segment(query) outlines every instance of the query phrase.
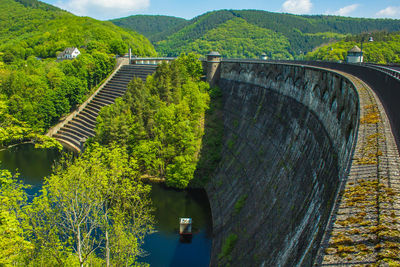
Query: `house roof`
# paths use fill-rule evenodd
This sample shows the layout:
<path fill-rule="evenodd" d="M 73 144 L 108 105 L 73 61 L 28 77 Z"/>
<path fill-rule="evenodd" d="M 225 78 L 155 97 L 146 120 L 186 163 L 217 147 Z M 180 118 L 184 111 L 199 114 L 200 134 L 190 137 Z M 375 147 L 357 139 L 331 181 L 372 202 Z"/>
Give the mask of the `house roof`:
<path fill-rule="evenodd" d="M 75 49 L 78 49 L 75 47 L 68 47 L 64 50 L 64 54 L 72 54 L 73 53 Z"/>
<path fill-rule="evenodd" d="M 360 48 L 359 48 L 356 44 L 353 48 L 348 51 L 349 52 L 357 53 L 362 52 Z"/>

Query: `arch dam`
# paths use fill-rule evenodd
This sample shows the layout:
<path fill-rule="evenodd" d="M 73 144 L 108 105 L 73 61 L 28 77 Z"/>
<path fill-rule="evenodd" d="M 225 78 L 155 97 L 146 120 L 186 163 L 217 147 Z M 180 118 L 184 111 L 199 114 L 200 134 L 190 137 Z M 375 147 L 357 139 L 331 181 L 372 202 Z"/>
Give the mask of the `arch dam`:
<path fill-rule="evenodd" d="M 400 127 L 399 115 L 400 82 L 395 72 L 391 73 L 372 66 L 368 66 L 314 62 L 271 62 L 252 60 L 224 60 L 220 62 L 215 58 L 210 58 L 204 65 L 207 69 L 208 81 L 219 84 L 223 94 L 223 119 L 224 129 L 222 159 L 211 182 L 206 187 L 211 205 L 214 235 L 211 266 L 373 266 L 400 265 L 400 163 L 398 150 Z"/>
<path fill-rule="evenodd" d="M 400 232 L 400 162 L 398 150 L 400 130 L 400 107 L 395 100 L 400 99 L 400 80 L 390 71 L 384 71 L 376 67 L 317 62 L 274 62 L 255 60 L 210 60 L 202 62 L 209 82 L 220 85 L 223 95 L 223 123 L 224 129 L 222 158 L 213 178 L 206 187 L 211 207 L 213 224 L 213 243 L 210 266 L 298 266 L 385 265 L 385 262 L 399 263 Z M 142 59 L 135 65 L 121 65 L 98 92 L 73 114 L 49 133 L 68 146 L 81 149 L 89 133 L 94 134 L 93 130 L 99 106 L 90 126 L 83 124 L 82 116 L 88 117 L 87 113 L 81 113 L 104 88 L 108 89 L 111 81 L 125 80 L 120 96 L 126 88 L 126 83 L 133 74 L 120 75 L 121 68 L 146 68 L 146 64 L 153 64 L 155 59 Z M 66 129 L 75 129 L 74 133 L 67 135 Z M 71 142 L 72 135 L 77 142 Z"/>

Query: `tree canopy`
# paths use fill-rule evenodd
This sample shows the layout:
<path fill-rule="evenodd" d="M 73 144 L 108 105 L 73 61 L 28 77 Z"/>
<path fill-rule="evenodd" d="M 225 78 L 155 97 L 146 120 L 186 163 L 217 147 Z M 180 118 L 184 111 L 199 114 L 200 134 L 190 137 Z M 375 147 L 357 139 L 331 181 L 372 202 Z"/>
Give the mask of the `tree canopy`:
<path fill-rule="evenodd" d="M 152 16 L 135 16 L 113 20 L 116 24 L 142 33 L 152 40 L 158 52 L 163 55 L 176 56 L 183 52 L 195 52 L 204 55 L 209 52 L 218 50 L 225 56 L 233 56 L 242 58 L 260 56 L 259 52 L 262 48 L 267 55 L 276 59 L 289 59 L 311 51 L 320 45 L 341 39 L 347 35 L 351 35 L 369 32 L 385 30 L 389 32 L 398 31 L 400 27 L 400 20 L 386 19 L 374 19 L 319 15 L 297 15 L 277 13 L 258 10 L 220 10 L 206 13 L 191 20 L 176 24 L 178 25 L 167 29 L 157 26 L 166 20 L 162 17 Z M 273 40 L 279 36 L 279 42 L 274 46 L 270 46 L 268 41 L 271 36 Z M 247 40 L 249 45 L 243 44 L 243 40 Z M 267 41 L 267 45 L 263 45 L 263 41 Z M 212 37 L 218 35 L 218 40 Z M 147 29 L 142 31 L 145 24 Z M 177 22 L 176 18 L 171 20 Z M 281 52 L 282 48 L 286 51 Z"/>
<path fill-rule="evenodd" d="M 76 158 L 66 157 L 58 163 L 53 174 L 45 179 L 44 185 L 40 195 L 35 197 L 29 204 L 22 184 L 6 170 L 0 170 L 0 265 L 13 265 L 36 266 L 45 263 L 50 266 L 83 266 L 89 262 L 93 265 L 100 266 L 112 266 L 134 265 L 139 257 L 145 252 L 141 249 L 145 236 L 153 231 L 153 219 L 151 202 L 149 198 L 150 186 L 141 182 L 136 161 L 126 153 L 125 148 L 117 146 L 103 147 L 93 143 L 81 156 Z"/>
<path fill-rule="evenodd" d="M 118 26 L 128 29 L 133 30 L 147 37 L 150 41 L 155 42 L 163 39 L 170 34 L 171 34 L 184 27 L 188 22 L 186 19 L 169 16 L 153 15 L 134 15 L 128 17 L 117 19 L 111 20 L 111 22 Z"/>
<path fill-rule="evenodd" d="M 201 141 L 204 131 L 203 121 L 205 111 L 208 107 L 209 97 L 208 91 L 209 87 L 207 83 L 200 81 L 200 77 L 202 73 L 201 64 L 196 55 L 182 55 L 176 60 L 169 64 L 160 64 L 153 75 L 147 78 L 146 84 L 138 78 L 131 81 L 124 97 L 116 100 L 115 104 L 103 108 L 97 120 L 95 140 L 104 145 L 115 143 L 126 145 L 130 153 L 137 161 L 142 175 L 165 178 L 167 185 L 181 188 L 185 188 L 193 177 L 196 168 Z"/>
<path fill-rule="evenodd" d="M 25 59 L 32 55 L 42 58 L 56 57 L 57 52 L 63 51 L 67 47 L 95 47 L 96 50 L 107 53 L 114 53 L 112 45 L 117 41 L 122 41 L 127 47 L 131 47 L 134 54 L 141 55 L 149 55 L 153 56 L 156 54 L 153 47 L 145 37 L 129 30 L 125 30 L 112 24 L 113 23 L 100 21 L 87 17 L 81 17 L 75 16 L 67 12 L 38 1 L 25 1 L 3 0 L 0 3 L 0 51 L 16 58 Z M 128 53 L 127 48 L 122 53 Z"/>
<path fill-rule="evenodd" d="M 78 17 L 60 9 L 36 0 L 5 0 L 0 2 L 0 136 L 0 149 L 24 142 L 34 142 L 39 146 L 61 146 L 56 142 L 43 135 L 49 128 L 58 122 L 61 117 L 69 113 L 85 100 L 93 91 L 112 71 L 115 65 L 114 56 L 125 54 L 130 46 L 137 55 L 151 56 L 155 55 L 155 50 L 146 38 L 136 33 L 122 29 L 109 22 L 103 22 L 85 17 Z M 56 54 L 68 47 L 78 47 L 82 54 L 73 60 L 57 61 Z"/>
<path fill-rule="evenodd" d="M 387 32 L 372 32 L 374 33 L 351 36 L 349 36 L 338 42 L 323 46 L 306 55 L 306 59 L 316 60 L 339 61 L 345 61 L 347 57 L 347 52 L 356 45 L 360 47 L 363 39 L 363 50 L 364 62 L 384 64 L 391 63 L 400 63 L 400 32 L 389 33 Z M 368 41 L 371 35 L 373 39 L 373 43 Z"/>

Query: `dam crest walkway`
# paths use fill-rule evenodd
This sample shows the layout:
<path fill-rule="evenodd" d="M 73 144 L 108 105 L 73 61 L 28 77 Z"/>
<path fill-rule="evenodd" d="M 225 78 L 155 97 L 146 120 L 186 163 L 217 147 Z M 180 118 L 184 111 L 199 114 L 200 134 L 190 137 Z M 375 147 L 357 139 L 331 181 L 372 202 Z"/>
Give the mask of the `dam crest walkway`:
<path fill-rule="evenodd" d="M 346 180 L 342 181 L 338 198 L 333 210 L 330 223 L 327 230 L 318 256 L 315 262 L 317 266 L 389 266 L 390 259 L 398 260 L 400 249 L 400 224 L 399 220 L 400 216 L 400 157 L 390 123 L 383 106 L 375 92 L 364 82 L 358 78 L 349 74 L 335 70 L 335 71 L 351 80 L 358 91 L 360 103 L 360 121 L 355 149 L 352 160 L 349 174 Z"/>

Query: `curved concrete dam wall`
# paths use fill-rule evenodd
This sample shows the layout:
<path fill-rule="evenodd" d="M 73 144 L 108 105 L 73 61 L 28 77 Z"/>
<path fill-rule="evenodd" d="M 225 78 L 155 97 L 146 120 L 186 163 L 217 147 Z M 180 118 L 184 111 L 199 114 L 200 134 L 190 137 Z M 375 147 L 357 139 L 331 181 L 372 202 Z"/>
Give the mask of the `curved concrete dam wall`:
<path fill-rule="evenodd" d="M 341 180 L 346 178 L 358 128 L 359 114 L 359 102 L 357 93 L 352 83 L 338 74 L 321 69 L 294 65 L 225 61 L 221 63 L 219 84 L 223 92 L 224 132 L 222 159 L 213 179 L 206 187 L 212 211 L 214 235 L 211 266 L 311 266 L 315 258 L 335 200 Z"/>

